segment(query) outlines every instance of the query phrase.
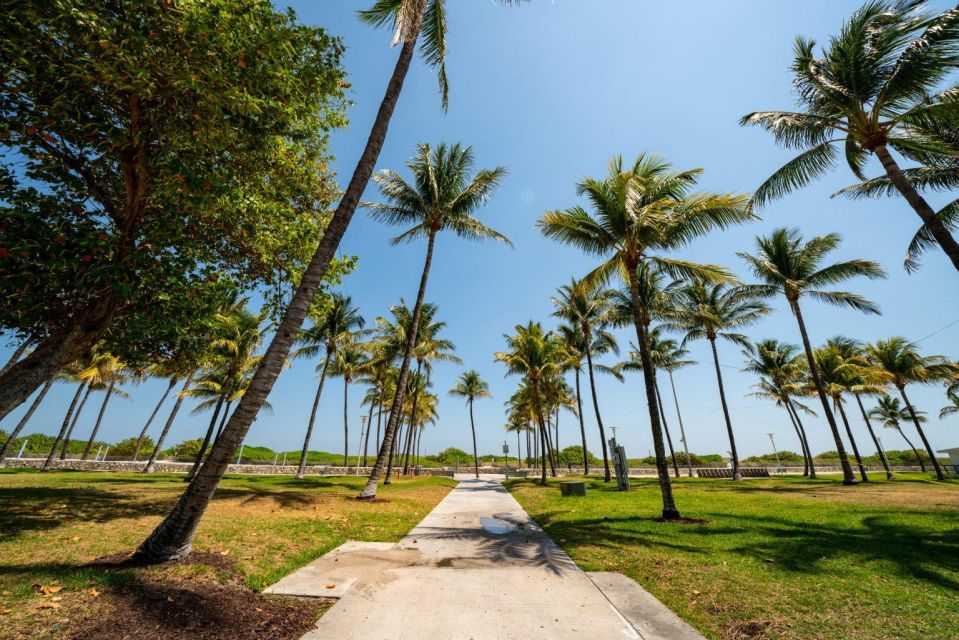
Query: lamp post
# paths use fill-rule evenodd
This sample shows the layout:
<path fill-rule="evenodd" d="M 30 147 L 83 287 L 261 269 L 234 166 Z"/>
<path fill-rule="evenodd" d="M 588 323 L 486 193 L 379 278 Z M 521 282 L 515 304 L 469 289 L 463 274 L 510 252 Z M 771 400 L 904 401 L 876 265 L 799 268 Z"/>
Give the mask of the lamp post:
<path fill-rule="evenodd" d="M 360 436 L 358 440 L 357 458 L 356 471 L 356 475 L 359 476 L 360 461 L 360 457 L 362 449 L 363 439 L 364 433 L 367 427 L 366 422 L 367 415 L 361 415 L 361 429 Z"/>
<path fill-rule="evenodd" d="M 778 452 L 774 440 L 774 434 L 771 432 L 767 434 L 772 444 L 777 461 L 777 470 L 781 470 L 782 468 Z"/>

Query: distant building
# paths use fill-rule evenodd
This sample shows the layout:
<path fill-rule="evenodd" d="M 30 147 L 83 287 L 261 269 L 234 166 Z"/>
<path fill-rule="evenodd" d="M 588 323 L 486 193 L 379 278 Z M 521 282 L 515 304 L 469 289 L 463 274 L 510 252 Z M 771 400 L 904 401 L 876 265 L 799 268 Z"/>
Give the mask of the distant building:
<path fill-rule="evenodd" d="M 950 448 L 936 451 L 939 453 L 944 453 L 949 455 L 950 461 L 948 466 L 952 468 L 951 470 L 958 474 L 959 474 L 959 446 L 954 448 Z"/>

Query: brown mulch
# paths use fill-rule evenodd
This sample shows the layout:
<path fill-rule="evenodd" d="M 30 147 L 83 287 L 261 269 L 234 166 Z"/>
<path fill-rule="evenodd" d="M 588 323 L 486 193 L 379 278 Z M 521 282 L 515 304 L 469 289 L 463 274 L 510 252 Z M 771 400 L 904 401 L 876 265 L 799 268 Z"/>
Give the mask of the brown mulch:
<path fill-rule="evenodd" d="M 246 587 L 229 558 L 219 554 L 195 552 L 187 559 L 152 567 L 134 568 L 127 580 L 68 612 L 71 621 L 62 627 L 66 637 L 78 640 L 246 640 L 290 640 L 298 638 L 310 630 L 332 602 L 319 599 L 298 599 L 260 594 Z M 103 568 L 127 569 L 126 556 L 99 558 L 93 565 Z"/>

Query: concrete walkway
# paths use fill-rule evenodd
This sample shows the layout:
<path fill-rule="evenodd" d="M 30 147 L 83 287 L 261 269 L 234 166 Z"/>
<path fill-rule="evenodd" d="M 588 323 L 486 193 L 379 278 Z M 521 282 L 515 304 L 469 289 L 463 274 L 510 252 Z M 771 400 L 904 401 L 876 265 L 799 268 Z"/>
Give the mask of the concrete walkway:
<path fill-rule="evenodd" d="M 416 527 L 397 545 L 350 542 L 280 581 L 266 591 L 294 595 L 341 597 L 303 640 L 395 640 L 545 638 L 556 640 L 583 638 L 651 640 L 661 638 L 684 640 L 702 638 L 632 581 L 616 574 L 586 574 L 541 530 L 499 482 L 499 477 L 466 478 Z"/>

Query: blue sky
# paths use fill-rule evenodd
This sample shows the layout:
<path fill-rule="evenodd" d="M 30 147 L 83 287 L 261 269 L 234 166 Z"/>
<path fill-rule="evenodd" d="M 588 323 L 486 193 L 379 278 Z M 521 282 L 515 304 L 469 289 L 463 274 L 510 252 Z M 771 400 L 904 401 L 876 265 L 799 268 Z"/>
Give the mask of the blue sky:
<path fill-rule="evenodd" d="M 476 421 L 481 452 L 497 451 L 504 439 L 502 404 L 516 385 L 491 358 L 513 326 L 535 318 L 553 326 L 550 297 L 557 287 L 593 268 L 594 260 L 543 238 L 533 225 L 543 211 L 578 204 L 573 184 L 583 176 L 602 176 L 612 154 L 660 153 L 680 168 L 702 167 L 704 190 L 749 192 L 790 157 L 763 132 L 738 127 L 738 118 L 749 111 L 793 107 L 788 68 L 793 37 L 800 34 L 824 41 L 860 3 L 852 0 L 639 3 L 634 0 L 537 0 L 527 6 L 508 9 L 488 0 L 449 0 L 449 70 L 451 90 L 449 113 L 442 114 L 434 73 L 419 62 L 413 64 L 377 167 L 401 170 L 417 142 L 459 141 L 474 146 L 479 167 L 506 166 L 511 172 L 479 218 L 509 236 L 516 246 L 474 245 L 451 236 L 439 237 L 427 298 L 437 304 L 466 367 L 478 369 L 490 383 L 494 398 L 476 403 Z M 804 315 L 815 342 L 840 334 L 867 341 L 898 334 L 920 340 L 924 352 L 958 356 L 959 318 L 958 276 L 940 253 L 930 252 L 920 273 L 909 276 L 900 267 L 905 248 L 919 220 L 901 199 L 852 203 L 829 195 L 853 180 L 847 169 L 839 172 L 765 209 L 760 222 L 705 237 L 682 252 L 683 258 L 726 265 L 749 279 L 735 252 L 752 249 L 754 237 L 778 226 L 799 226 L 807 236 L 838 231 L 845 240 L 835 259 L 868 258 L 882 262 L 890 276 L 883 282 L 854 281 L 847 286 L 881 304 L 883 316 L 869 316 L 807 302 Z M 353 86 L 350 128 L 332 137 L 341 183 L 345 183 L 361 150 L 398 51 L 389 48 L 390 34 L 360 24 L 354 13 L 372 1 L 293 1 L 300 18 L 342 36 L 347 46 L 345 61 Z M 361 258 L 357 270 L 343 284 L 370 321 L 402 297 L 414 299 L 425 248 L 422 243 L 393 247 L 388 240 L 398 231 L 376 224 L 359 211 L 340 248 Z M 766 433 L 773 432 L 778 447 L 799 450 L 791 425 L 772 403 L 744 397 L 754 380 L 738 371 L 743 359 L 737 346 L 718 346 L 741 455 L 771 451 Z M 676 375 L 691 451 L 722 452 L 728 448 L 714 373 L 705 344 L 693 344 L 691 355 L 701 363 Z M 315 387 L 312 363 L 299 362 L 282 374 L 270 398 L 276 412 L 258 418 L 246 442 L 288 449 L 300 447 Z M 615 425 L 630 457 L 645 455 L 652 445 L 641 382 L 634 374 L 623 384 L 599 377 L 598 384 L 605 425 Z M 469 444 L 468 414 L 461 401 L 445 395 L 462 368 L 440 364 L 433 379 L 441 397 L 439 422 L 423 438 L 427 451 Z M 112 441 L 136 434 L 163 390 L 163 382 L 150 382 L 128 390 L 133 400 L 115 400 L 105 419 L 101 437 Z M 312 448 L 334 451 L 342 448 L 342 382 L 336 379 L 322 400 Z M 931 414 L 927 432 L 936 448 L 959 445 L 959 418 L 940 422 L 935 416 L 944 399 L 939 388 L 912 389 L 912 401 Z M 58 383 L 25 431 L 55 433 L 72 390 Z M 754 339 L 769 337 L 799 343 L 794 318 L 778 303 L 776 313 L 747 333 Z M 170 443 L 202 434 L 207 418 L 180 413 Z M 835 449 L 823 419 L 806 421 L 813 451 Z M 356 449 L 362 388 L 351 392 L 351 454 Z M 574 416 L 562 415 L 560 446 L 579 442 Z M 851 415 L 855 435 L 864 453 L 874 449 L 860 420 Z M 77 436 L 88 436 L 96 411 L 88 405 Z M 586 412 L 590 449 L 600 450 L 593 416 Z M 887 448 L 906 447 L 893 431 L 880 434 Z M 3 424 L 8 430 L 24 411 L 21 407 Z M 673 403 L 667 399 L 667 415 L 675 430 Z M 624 347 L 631 334 L 619 332 Z"/>

